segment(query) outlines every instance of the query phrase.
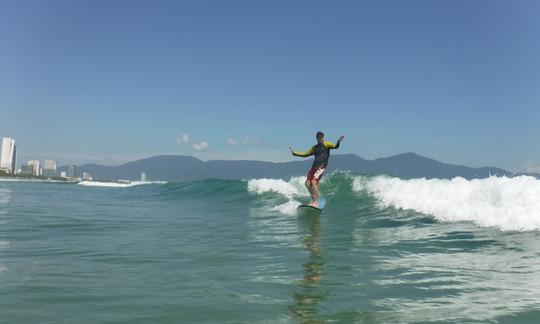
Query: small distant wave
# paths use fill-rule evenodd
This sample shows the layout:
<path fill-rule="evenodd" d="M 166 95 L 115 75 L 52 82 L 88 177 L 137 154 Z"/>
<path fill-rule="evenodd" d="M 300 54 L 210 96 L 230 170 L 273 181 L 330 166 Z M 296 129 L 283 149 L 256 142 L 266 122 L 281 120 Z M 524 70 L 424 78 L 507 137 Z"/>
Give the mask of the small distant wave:
<path fill-rule="evenodd" d="M 0 177 L 0 182 L 31 182 L 50 183 L 73 183 L 73 182 L 61 180 L 46 179 L 42 179 L 22 178 L 4 178 Z"/>
<path fill-rule="evenodd" d="M 82 181 L 78 183 L 80 185 L 92 187 L 97 187 L 120 188 L 126 188 L 144 185 L 155 184 L 166 184 L 166 182 L 160 181 L 141 181 L 119 182 L 112 182 L 92 181 Z"/>
<path fill-rule="evenodd" d="M 480 226 L 497 228 L 504 231 L 527 231 L 540 230 L 540 181 L 530 176 L 523 176 L 511 178 L 494 176 L 484 179 L 468 180 L 460 177 L 449 180 L 443 179 L 415 179 L 405 180 L 399 178 L 384 176 L 374 177 L 355 177 L 353 184 L 353 190 L 358 192 L 365 191 L 375 196 L 379 201 L 381 207 L 390 207 L 414 210 L 421 213 L 434 216 L 437 220 L 450 222 L 471 221 Z"/>

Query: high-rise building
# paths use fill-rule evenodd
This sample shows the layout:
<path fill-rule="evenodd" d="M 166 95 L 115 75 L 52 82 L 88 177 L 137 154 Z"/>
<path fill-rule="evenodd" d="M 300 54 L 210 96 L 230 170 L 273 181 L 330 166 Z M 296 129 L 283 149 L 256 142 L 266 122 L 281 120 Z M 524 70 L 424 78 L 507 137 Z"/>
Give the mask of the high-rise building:
<path fill-rule="evenodd" d="M 83 172 L 82 177 L 83 180 L 92 180 L 92 178 L 89 173 L 85 172 Z"/>
<path fill-rule="evenodd" d="M 67 172 L 65 171 L 61 171 L 60 173 L 60 177 L 65 178 L 67 177 Z"/>
<path fill-rule="evenodd" d="M 21 171 L 19 173 L 20 176 L 33 176 L 34 174 L 34 169 L 33 165 L 24 165 L 21 167 Z"/>
<path fill-rule="evenodd" d="M 42 169 L 42 171 L 41 175 L 45 177 L 55 177 L 57 176 L 57 172 L 56 170 L 48 169 Z"/>
<path fill-rule="evenodd" d="M 13 146 L 13 150 L 12 167 L 12 173 L 15 173 L 16 167 L 16 158 L 17 150 L 17 146 L 14 144 Z M 13 142 L 14 143 L 14 140 Z"/>
<path fill-rule="evenodd" d="M 11 138 L 5 136 L 2 140 L 0 155 L 0 169 L 10 174 L 14 173 L 16 165 L 16 150 L 15 141 Z"/>
<path fill-rule="evenodd" d="M 77 174 L 76 169 L 77 169 L 75 165 L 68 165 L 67 170 L 67 177 L 75 178 Z"/>
<path fill-rule="evenodd" d="M 40 161 L 38 160 L 31 160 L 27 162 L 28 167 L 29 166 L 32 166 L 33 168 L 33 175 L 36 176 L 40 176 L 41 174 Z"/>
<path fill-rule="evenodd" d="M 44 159 L 44 164 L 43 166 L 44 170 L 56 170 L 56 161 L 50 159 L 46 159 L 45 161 Z"/>
<path fill-rule="evenodd" d="M 44 161 L 43 170 L 43 174 L 42 175 L 46 177 L 53 177 L 57 176 L 56 167 L 56 161 L 48 159 L 47 159 L 45 160 Z"/>
<path fill-rule="evenodd" d="M 140 177 L 140 181 L 145 182 L 147 181 L 147 174 L 144 172 L 142 172 Z"/>

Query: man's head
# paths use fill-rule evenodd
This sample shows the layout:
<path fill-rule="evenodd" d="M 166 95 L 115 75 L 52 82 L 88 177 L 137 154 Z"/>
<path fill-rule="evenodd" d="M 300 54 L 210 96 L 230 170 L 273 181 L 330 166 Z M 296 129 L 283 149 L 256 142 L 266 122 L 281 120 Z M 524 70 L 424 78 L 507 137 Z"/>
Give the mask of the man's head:
<path fill-rule="evenodd" d="M 324 133 L 322 131 L 318 131 L 316 134 L 316 136 L 318 143 L 323 143 L 324 141 Z"/>

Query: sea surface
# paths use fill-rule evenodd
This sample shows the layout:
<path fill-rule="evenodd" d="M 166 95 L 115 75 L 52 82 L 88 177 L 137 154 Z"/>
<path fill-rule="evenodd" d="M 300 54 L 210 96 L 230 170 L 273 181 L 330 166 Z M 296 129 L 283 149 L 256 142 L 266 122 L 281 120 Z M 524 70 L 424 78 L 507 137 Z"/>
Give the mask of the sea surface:
<path fill-rule="evenodd" d="M 530 177 L 444 180 L 408 179 L 337 172 L 324 177 L 320 189 L 328 204 L 322 213 L 297 215 L 296 206 L 309 200 L 302 177 L 284 179 L 208 180 L 179 183 L 134 183 L 130 185 L 94 183 L 90 185 L 57 183 L 0 181 L 0 323 L 540 323 L 540 181 Z"/>

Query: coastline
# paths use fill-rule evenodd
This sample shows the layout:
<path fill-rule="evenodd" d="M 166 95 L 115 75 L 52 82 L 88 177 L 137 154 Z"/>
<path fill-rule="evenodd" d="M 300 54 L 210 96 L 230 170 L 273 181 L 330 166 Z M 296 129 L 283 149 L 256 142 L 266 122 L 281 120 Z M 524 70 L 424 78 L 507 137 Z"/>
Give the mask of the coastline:
<path fill-rule="evenodd" d="M 37 182 L 58 183 L 78 183 L 82 180 L 78 179 L 64 179 L 48 178 L 28 177 L 6 176 L 0 176 L 0 182 Z"/>

